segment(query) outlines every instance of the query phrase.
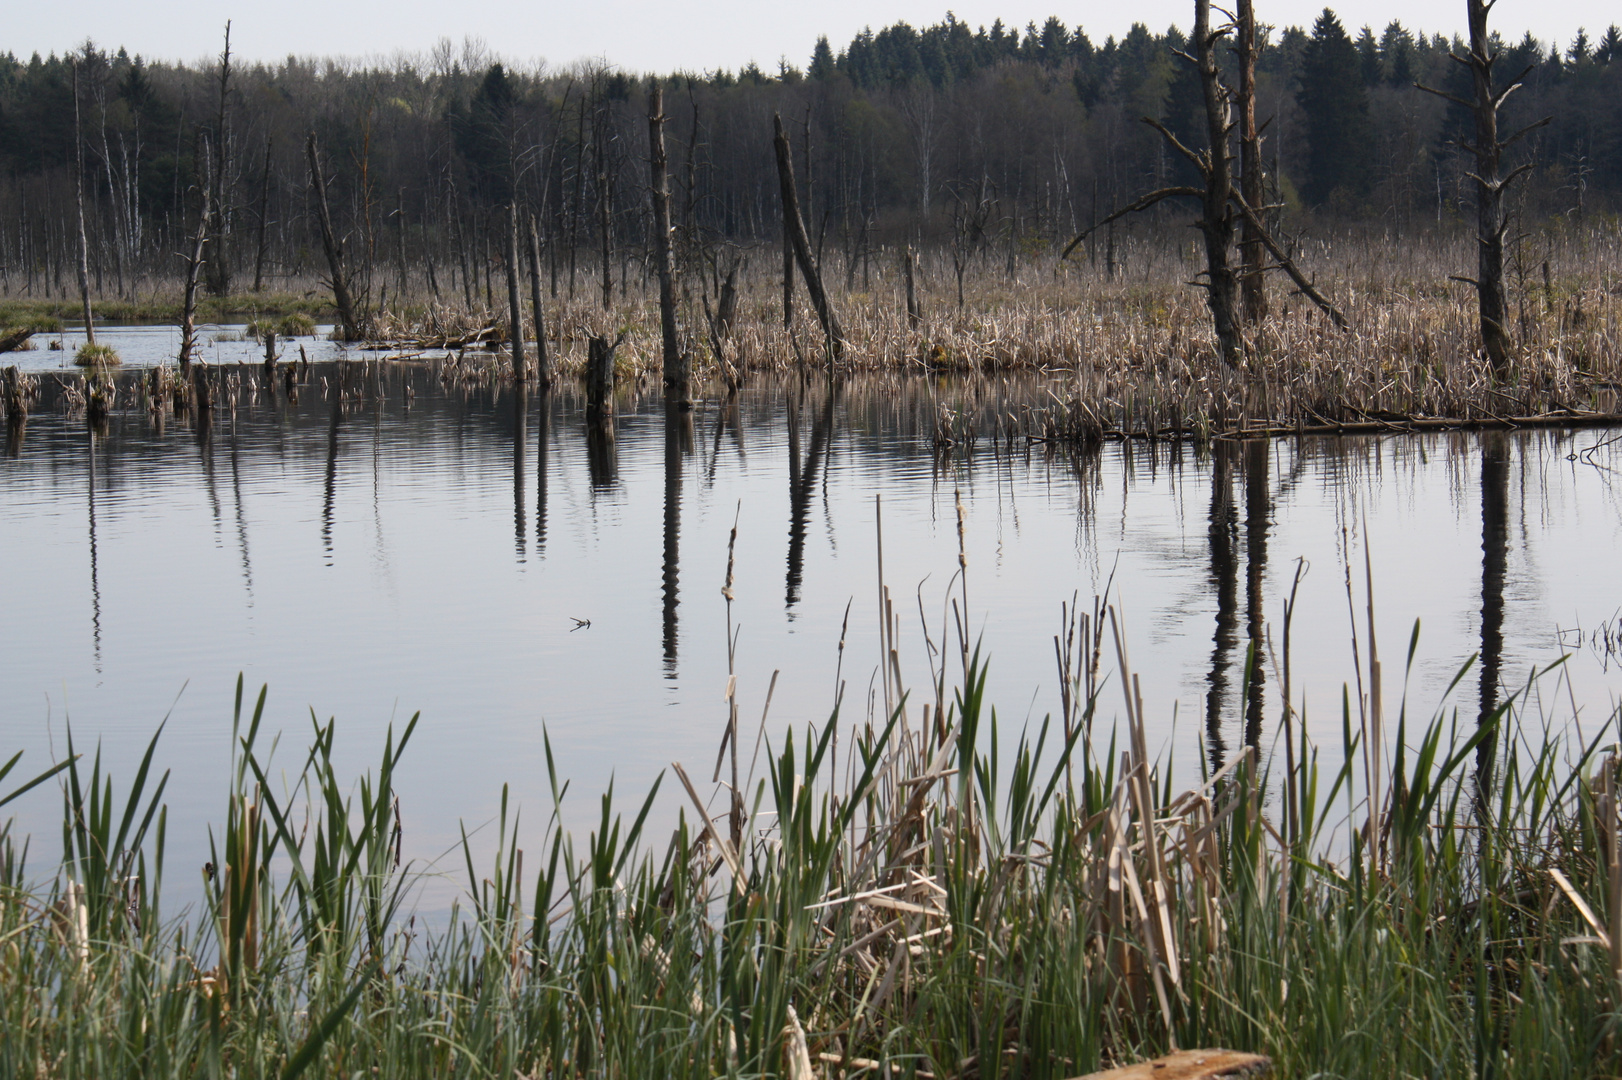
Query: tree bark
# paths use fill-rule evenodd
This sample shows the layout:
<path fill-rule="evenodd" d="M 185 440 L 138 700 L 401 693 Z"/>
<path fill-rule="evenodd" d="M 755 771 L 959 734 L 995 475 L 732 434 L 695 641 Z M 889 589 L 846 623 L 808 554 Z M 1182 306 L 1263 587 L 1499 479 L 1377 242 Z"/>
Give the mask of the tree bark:
<path fill-rule="evenodd" d="M 358 340 L 361 335 L 343 264 L 342 242 L 334 234 L 328 203 L 324 176 L 320 162 L 314 131 L 308 134 L 306 150 L 312 186 L 316 197 L 318 219 L 324 250 L 330 271 L 332 288 L 340 320 L 340 332 L 345 340 Z"/>
<path fill-rule="evenodd" d="M 1253 0 L 1237 0 L 1238 69 L 1238 105 L 1240 129 L 1240 187 L 1247 204 L 1258 209 L 1263 205 L 1264 193 L 1261 141 L 1255 114 L 1255 76 L 1257 45 Z M 1242 270 L 1241 293 L 1244 319 L 1253 326 L 1266 317 L 1268 307 L 1264 279 L 1266 254 L 1259 230 L 1246 218 L 1241 223 L 1240 249 Z"/>
<path fill-rule="evenodd" d="M 219 87 L 214 150 L 210 178 L 211 210 L 209 234 L 214 247 L 214 257 L 207 263 L 207 286 L 214 296 L 224 296 L 229 293 L 231 282 L 230 268 L 225 255 L 225 241 L 228 224 L 226 219 L 228 154 L 227 109 L 231 69 L 230 24 L 227 20 L 218 79 Z"/>
<path fill-rule="evenodd" d="M 1229 92 L 1222 84 L 1216 58 L 1216 40 L 1223 31 L 1212 32 L 1210 24 L 1210 0 L 1196 0 L 1193 39 L 1207 122 L 1208 148 L 1205 193 L 1200 228 L 1204 238 L 1207 258 L 1207 298 L 1222 358 L 1231 367 L 1239 368 L 1243 359 L 1243 345 L 1235 317 L 1235 275 L 1228 260 L 1235 227 L 1228 203 L 1233 189 L 1228 139 L 1232 124 Z"/>
<path fill-rule="evenodd" d="M 1473 92 L 1471 101 L 1421 85 L 1417 87 L 1470 109 L 1474 120 L 1474 143 L 1461 145 L 1474 155 L 1478 218 L 1476 277 L 1469 280 L 1477 289 L 1479 324 L 1482 346 L 1497 380 L 1508 377 L 1512 343 L 1507 330 L 1508 308 L 1503 275 L 1503 237 L 1506 227 L 1503 211 L 1503 191 L 1525 168 L 1516 170 L 1507 177 L 1500 176 L 1503 151 L 1510 142 L 1549 121 L 1545 117 L 1505 140 L 1498 136 L 1498 108 L 1519 85 L 1524 72 L 1496 93 L 1493 87 L 1493 67 L 1500 56 L 1493 48 L 1487 24 L 1493 0 L 1466 0 L 1470 35 L 1469 50 L 1465 56 L 1451 55 L 1471 71 Z"/>
<path fill-rule="evenodd" d="M 667 390 L 680 397 L 686 397 L 689 378 L 687 359 L 681 348 L 677 320 L 673 257 L 671 247 L 670 201 L 666 153 L 663 135 L 664 114 L 661 88 L 655 83 L 649 94 L 650 165 L 656 266 L 659 280 L 663 375 Z"/>
<path fill-rule="evenodd" d="M 505 265 L 509 319 L 509 341 L 511 353 L 513 379 L 521 385 L 528 377 L 525 360 L 523 344 L 524 336 L 519 280 L 518 255 L 518 214 L 516 203 L 510 203 L 507 209 L 508 224 Z"/>
<path fill-rule="evenodd" d="M 269 193 L 273 144 L 273 136 L 267 135 L 259 205 L 253 291 L 257 294 L 262 291 L 263 277 L 263 268 L 265 259 Z"/>
<path fill-rule="evenodd" d="M 780 184 L 785 230 L 788 234 L 795 258 L 826 336 L 832 364 L 836 366 L 842 361 L 845 343 L 843 331 L 825 293 L 819 272 L 812 259 L 809 242 L 799 207 L 790 146 L 779 114 L 774 114 L 775 146 Z"/>
<path fill-rule="evenodd" d="M 532 215 L 530 219 L 527 239 L 532 311 L 536 345 L 536 379 L 542 390 L 549 386 L 553 380 L 547 344 L 541 284 L 539 222 Z"/>
<path fill-rule="evenodd" d="M 79 64 L 75 60 L 72 65 L 74 108 L 75 169 L 78 242 L 77 274 L 82 303 L 87 345 L 95 345 L 95 333 L 89 287 L 87 239 L 84 212 L 83 165 L 83 148 L 80 129 L 79 88 Z"/>
<path fill-rule="evenodd" d="M 195 342 L 196 302 L 200 270 L 203 265 L 203 253 L 207 242 L 210 201 L 207 184 L 201 187 L 201 203 L 197 228 L 192 240 L 191 250 L 186 259 L 187 268 L 183 293 L 183 309 L 181 325 L 181 342 L 177 359 L 182 375 L 181 386 L 186 386 Z"/>

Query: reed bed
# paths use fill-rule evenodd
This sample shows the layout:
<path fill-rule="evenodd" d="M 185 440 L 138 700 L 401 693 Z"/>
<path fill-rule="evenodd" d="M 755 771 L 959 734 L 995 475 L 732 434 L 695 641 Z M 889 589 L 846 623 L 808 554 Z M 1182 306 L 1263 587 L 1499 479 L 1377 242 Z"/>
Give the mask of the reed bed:
<path fill-rule="evenodd" d="M 125 785 L 70 740 L 66 759 L 32 782 L 62 787 L 62 857 L 44 881 L 30 875 L 28 840 L 0 829 L 0 1074 L 27 1077 L 563 1076 L 1062 1077 L 1178 1047 L 1219 1045 L 1271 1054 L 1282 1076 L 1607 1077 L 1622 1067 L 1622 829 L 1613 723 L 1539 714 L 1534 683 L 1479 720 L 1442 704 L 1424 717 L 1384 685 L 1372 603 L 1358 640 L 1336 748 L 1314 746 L 1303 718 L 1286 708 L 1265 756 L 1253 747 L 1179 791 L 1172 762 L 1149 759 L 1144 728 L 1153 693 L 1133 673 L 1115 612 L 1101 599 L 1079 614 L 1067 605 L 1054 648 L 1064 690 L 1061 712 L 1033 730 L 1006 732 L 984 696 L 987 659 L 968 636 L 966 566 L 943 597 L 939 628 L 905 645 L 895 599 L 880 586 L 884 651 L 869 715 L 851 722 L 836 699 L 826 723 L 790 732 L 741 725 L 729 677 L 729 718 L 714 769 L 672 767 L 683 810 L 668 840 L 647 833 L 658 785 L 624 810 L 604 793 L 598 825 L 581 841 L 550 816 L 527 859 L 504 795 L 492 851 L 462 836 L 466 899 L 437 923 L 415 917 L 394 774 L 418 721 L 388 735 L 376 770 L 352 782 L 333 766 L 334 723 L 316 723 L 289 776 L 262 728 L 265 692 L 250 702 L 238 682 L 231 769 L 197 908 L 164 906 L 167 817 L 153 743 Z M 902 647 L 929 657 L 930 685 L 903 687 Z M 20 794 L 14 757 L 0 769 L 0 806 Z M 1290 608 L 1277 675 L 1287 688 Z M 546 747 L 555 806 L 566 798 Z"/>
<path fill-rule="evenodd" d="M 1622 225 L 1603 221 L 1581 228 L 1560 226 L 1525 239 L 1509 261 L 1518 357 L 1508 380 L 1496 379 L 1479 349 L 1472 287 L 1449 278 L 1474 264 L 1468 242 L 1366 235 L 1298 245 L 1297 257 L 1350 320 L 1350 332 L 1340 331 L 1307 301 L 1275 285 L 1269 317 L 1247 330 L 1248 366 L 1236 372 L 1218 362 L 1201 291 L 1188 285 L 1201 268 L 1199 251 L 1168 227 L 1119 244 L 1116 275 L 1106 276 L 1099 261 L 1062 262 L 1038 250 L 1004 258 L 989 250 L 967 258 L 960 288 L 950 251 L 926 252 L 919 262 L 923 318 L 908 318 L 898 256 L 886 251 L 826 270 L 848 341 L 840 373 L 904 372 L 975 377 L 1022 374 L 1052 379 L 1052 395 L 1023 424 L 1031 437 L 1077 440 L 1115 435 L 1203 436 L 1213 431 L 1340 426 L 1362 422 L 1431 419 L 1480 424 L 1550 414 L 1597 414 L 1615 419 L 1622 360 Z M 739 306 L 729 327 L 712 334 L 704 310 L 720 289 L 697 272 L 684 277 L 685 318 L 697 372 L 736 382 L 758 372 L 820 372 L 826 367 L 823 336 L 802 296 L 792 325 L 784 326 L 776 253 L 766 248 L 747 252 L 738 278 Z M 547 315 L 555 365 L 571 378 L 583 371 L 587 338 L 627 336 L 618 359 L 623 373 L 644 377 L 658 372 L 658 315 L 647 283 L 632 278 L 607 310 L 593 286 L 553 301 Z M 507 321 L 500 312 L 434 308 L 426 315 L 384 321 L 397 332 L 419 324 L 442 341 L 449 325 L 466 334 Z"/>

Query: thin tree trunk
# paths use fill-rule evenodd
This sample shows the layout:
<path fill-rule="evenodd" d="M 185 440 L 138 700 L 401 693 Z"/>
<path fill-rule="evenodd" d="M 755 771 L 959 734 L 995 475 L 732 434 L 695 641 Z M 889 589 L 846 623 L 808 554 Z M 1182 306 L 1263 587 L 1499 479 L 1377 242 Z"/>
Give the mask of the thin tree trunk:
<path fill-rule="evenodd" d="M 198 224 L 186 262 L 186 274 L 183 292 L 183 309 L 181 325 L 181 343 L 177 359 L 181 372 L 181 387 L 186 386 L 195 342 L 196 302 L 200 271 L 203 265 L 203 253 L 208 239 L 209 205 L 208 184 L 203 184 L 200 191 L 202 201 L 199 212 Z"/>
<path fill-rule="evenodd" d="M 258 214 L 256 248 L 253 292 L 258 293 L 262 291 L 263 283 L 263 268 L 266 252 L 266 239 L 273 142 L 273 135 L 267 135 Z"/>
<path fill-rule="evenodd" d="M 79 86 L 79 65 L 76 59 L 72 64 L 74 107 L 75 169 L 78 236 L 78 260 L 77 273 L 84 318 L 87 346 L 95 346 L 95 332 L 89 286 L 87 241 L 84 212 L 83 149 L 80 127 Z"/>
<path fill-rule="evenodd" d="M 662 90 L 656 83 L 649 95 L 650 164 L 656 265 L 659 281 L 663 374 L 667 390 L 677 397 L 685 397 L 689 378 L 687 359 L 681 349 L 677 321 L 673 258 L 671 247 L 670 199 L 668 185 L 667 160 L 663 134 L 664 121 Z"/>
<path fill-rule="evenodd" d="M 214 247 L 214 255 L 207 264 L 207 282 L 209 290 L 213 295 L 224 296 L 229 293 L 231 282 L 230 268 L 225 253 L 227 197 L 228 137 L 226 128 L 231 64 L 230 35 L 231 23 L 227 21 L 225 29 L 225 41 L 220 63 L 218 101 L 212 175 L 210 237 Z"/>
<path fill-rule="evenodd" d="M 536 377 L 539 385 L 543 390 L 553 382 L 548 350 L 542 298 L 539 240 L 539 223 L 533 215 L 530 219 L 527 239 L 532 313 L 536 345 Z"/>
<path fill-rule="evenodd" d="M 1196 0 L 1193 40 L 1207 119 L 1208 155 L 1205 198 L 1200 226 L 1205 243 L 1207 260 L 1207 298 L 1222 358 L 1231 368 L 1240 366 L 1244 351 L 1235 318 L 1235 276 L 1228 260 L 1235 226 L 1228 205 L 1232 192 L 1231 159 L 1228 152 L 1228 136 L 1232 126 L 1229 96 L 1221 81 L 1216 59 L 1216 39 L 1210 27 L 1210 0 Z"/>
<path fill-rule="evenodd" d="M 527 378 L 523 344 L 523 324 L 520 294 L 518 260 L 518 213 L 515 202 L 507 207 L 508 226 L 505 264 L 509 317 L 509 342 L 511 351 L 513 379 L 521 385 Z"/>
<path fill-rule="evenodd" d="M 601 129 L 602 120 L 596 122 L 597 129 L 595 136 L 600 239 L 603 307 L 606 312 L 612 309 L 613 278 L 612 273 L 612 212 L 606 142 Z"/>
<path fill-rule="evenodd" d="M 1237 0 L 1237 24 L 1239 72 L 1238 102 L 1240 129 L 1240 187 L 1246 203 L 1260 212 L 1264 199 L 1264 190 L 1260 135 L 1255 114 L 1256 27 L 1252 0 Z M 1264 278 L 1266 254 L 1259 230 L 1247 219 L 1241 222 L 1240 248 L 1242 269 L 1241 294 L 1245 320 L 1252 325 L 1260 323 L 1267 315 L 1267 299 Z"/>
<path fill-rule="evenodd" d="M 312 131 L 308 136 L 306 150 L 312 184 L 316 198 L 319 225 L 324 249 L 331 277 L 331 283 L 340 320 L 340 332 L 345 340 L 359 340 L 361 334 L 343 264 L 342 242 L 335 236 L 331 220 L 324 177 L 319 157 L 315 135 Z"/>

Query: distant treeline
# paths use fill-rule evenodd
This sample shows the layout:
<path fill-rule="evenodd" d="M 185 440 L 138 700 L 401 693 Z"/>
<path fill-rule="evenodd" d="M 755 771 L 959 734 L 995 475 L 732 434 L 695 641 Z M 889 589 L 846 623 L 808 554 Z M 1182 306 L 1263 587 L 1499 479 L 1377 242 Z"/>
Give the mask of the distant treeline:
<path fill-rule="evenodd" d="M 306 280 L 324 270 L 311 206 L 307 138 L 315 133 L 345 254 L 372 301 L 407 292 L 474 301 L 486 292 L 502 208 L 515 199 L 540 238 L 554 291 L 640 272 L 649 241 L 647 78 L 592 64 L 514 69 L 472 43 L 365 65 L 292 57 L 280 64 L 180 65 L 107 52 L 89 43 L 68 56 L 0 57 L 0 289 L 57 296 L 73 280 L 76 191 L 84 187 L 93 285 L 107 294 L 178 274 L 192 234 L 207 232 L 207 288 L 217 294 Z M 821 38 L 806 66 L 663 76 L 675 224 L 686 260 L 720 242 L 776 238 L 781 227 L 771 134 L 774 111 L 789 129 L 812 241 L 850 263 L 882 241 L 935 240 L 1000 254 L 1050 249 L 1142 191 L 1188 178 L 1143 117 L 1156 118 L 1191 146 L 1205 143 L 1200 89 L 1176 27 L 1157 35 L 1141 24 L 1101 44 L 1052 17 L 1041 26 L 974 28 L 950 16 L 920 31 L 904 23 L 860 34 L 838 51 Z M 1273 200 L 1301 220 L 1413 232 L 1449 226 L 1469 204 L 1469 111 L 1413 88 L 1416 82 L 1469 98 L 1469 70 L 1448 58 L 1458 40 L 1412 33 L 1398 23 L 1351 32 L 1327 9 L 1311 28 L 1266 29 L 1258 61 L 1258 103 Z M 1512 209 L 1524 224 L 1614 210 L 1622 201 L 1622 37 L 1614 25 L 1595 41 L 1583 34 L 1564 48 L 1526 38 L 1502 45 L 1498 79 L 1526 78 L 1503 112 L 1506 132 L 1550 116 L 1513 149 L 1532 174 Z"/>

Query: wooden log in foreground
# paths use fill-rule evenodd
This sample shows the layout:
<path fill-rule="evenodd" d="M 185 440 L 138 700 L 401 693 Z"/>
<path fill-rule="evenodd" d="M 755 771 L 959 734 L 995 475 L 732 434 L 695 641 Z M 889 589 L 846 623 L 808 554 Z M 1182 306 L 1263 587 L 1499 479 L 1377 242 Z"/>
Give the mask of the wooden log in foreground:
<path fill-rule="evenodd" d="M 1267 1056 L 1219 1049 L 1179 1051 L 1150 1061 L 1094 1073 L 1078 1080 L 1242 1080 L 1253 1080 L 1272 1074 L 1272 1062 Z"/>

